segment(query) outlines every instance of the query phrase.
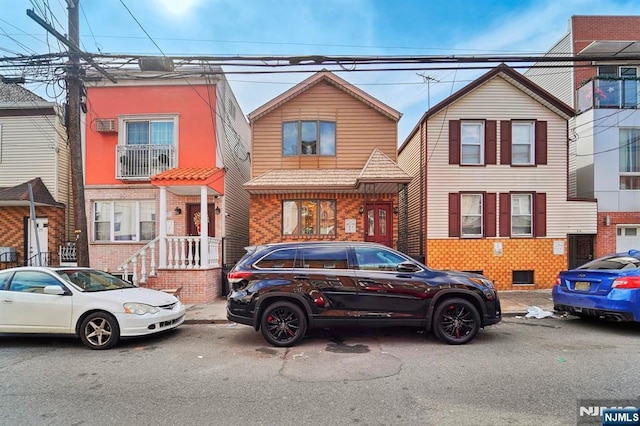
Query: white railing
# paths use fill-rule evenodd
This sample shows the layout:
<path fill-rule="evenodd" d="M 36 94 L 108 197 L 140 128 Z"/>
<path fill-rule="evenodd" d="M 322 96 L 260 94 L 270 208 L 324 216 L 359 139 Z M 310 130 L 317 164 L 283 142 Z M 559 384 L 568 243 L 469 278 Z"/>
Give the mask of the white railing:
<path fill-rule="evenodd" d="M 202 265 L 201 238 L 196 236 L 165 236 L 166 246 L 166 257 L 165 262 L 159 262 L 160 237 L 157 237 L 138 250 L 117 268 L 127 277 L 132 271 L 132 282 L 137 285 L 147 283 L 149 277 L 157 276 L 158 265 L 166 264 L 166 269 L 183 270 L 203 269 L 220 267 L 220 260 L 221 239 L 208 237 L 207 242 L 208 261 L 207 265 Z"/>

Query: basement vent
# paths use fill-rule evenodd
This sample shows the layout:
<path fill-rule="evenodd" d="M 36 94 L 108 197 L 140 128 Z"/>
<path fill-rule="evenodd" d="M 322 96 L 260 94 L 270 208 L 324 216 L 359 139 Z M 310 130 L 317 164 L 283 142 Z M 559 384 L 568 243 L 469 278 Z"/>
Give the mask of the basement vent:
<path fill-rule="evenodd" d="M 96 131 L 99 132 L 116 132 L 116 126 L 115 119 L 99 119 L 97 120 L 96 121 Z"/>

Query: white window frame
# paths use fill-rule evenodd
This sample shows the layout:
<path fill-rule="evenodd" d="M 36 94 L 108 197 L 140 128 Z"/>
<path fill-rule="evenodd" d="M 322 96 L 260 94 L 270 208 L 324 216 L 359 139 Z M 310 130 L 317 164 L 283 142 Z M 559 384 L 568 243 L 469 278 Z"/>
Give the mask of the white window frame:
<path fill-rule="evenodd" d="M 512 121 L 512 152 L 511 165 L 531 165 L 535 164 L 535 123 L 532 121 Z M 516 158 L 516 146 L 529 147 L 528 157 L 526 160 L 520 161 Z M 516 140 L 516 128 L 528 128 L 528 140 Z"/>
<path fill-rule="evenodd" d="M 306 157 L 310 156 L 331 157 L 335 157 L 337 148 L 337 125 L 336 121 L 328 120 L 295 120 L 291 121 L 284 121 L 281 126 L 282 130 L 282 138 L 281 142 L 282 150 L 282 156 L 287 157 L 302 156 Z M 304 153 L 302 143 L 302 129 L 303 123 L 314 123 L 316 127 L 315 146 L 315 152 L 309 153 Z M 285 149 L 285 125 L 291 125 L 296 124 L 296 140 L 295 152 L 287 152 Z M 333 124 L 333 135 L 323 132 L 323 124 Z"/>
<path fill-rule="evenodd" d="M 511 236 L 520 237 L 532 237 L 533 235 L 534 218 L 533 215 L 533 194 L 519 193 L 521 194 L 511 194 Z M 529 217 L 530 227 L 530 232 L 515 232 L 514 218 L 520 218 L 523 217 Z M 522 212 L 522 204 L 520 200 L 525 198 L 524 197 L 528 198 L 529 202 L 529 212 Z"/>
<path fill-rule="evenodd" d="M 154 235 L 152 239 L 148 239 L 142 240 L 140 231 L 141 223 L 146 222 L 152 222 L 157 225 L 157 217 L 155 200 L 146 200 L 97 200 L 93 202 L 92 237 L 92 241 L 98 243 L 128 243 L 146 241 L 150 241 L 157 236 L 157 226 L 154 226 Z M 131 203 L 134 209 L 133 216 L 134 228 L 130 231 L 133 238 L 127 239 L 120 239 L 118 233 L 122 232 L 122 213 L 116 213 L 116 203 Z M 109 223 L 109 239 L 98 239 L 97 230 L 97 223 L 106 223 Z M 151 220 L 142 220 L 142 208 L 144 204 L 152 206 Z M 98 203 L 105 204 L 108 208 L 108 218 L 98 217 Z"/>
<path fill-rule="evenodd" d="M 485 142 L 484 138 L 485 134 L 484 125 L 485 125 L 484 121 L 462 120 L 460 126 L 460 165 L 484 165 L 485 160 L 484 158 Z M 477 146 L 479 151 L 478 155 L 477 162 L 473 162 L 465 161 L 465 146 L 471 146 L 469 147 Z M 465 134 L 465 128 L 478 128 L 478 141 L 471 141 Z"/>
<path fill-rule="evenodd" d="M 282 235 L 287 236 L 335 236 L 337 232 L 337 200 L 333 199 L 290 199 L 282 201 Z M 315 203 L 314 219 L 311 228 L 316 232 L 305 232 L 304 223 L 306 212 L 305 202 L 311 203 Z M 322 208 L 323 203 L 328 203 L 332 205 L 333 214 L 333 218 L 326 216 L 327 211 Z M 297 228 L 297 232 L 293 231 Z"/>
<path fill-rule="evenodd" d="M 484 233 L 483 213 L 484 203 L 484 199 L 483 194 L 479 193 L 465 193 L 460 195 L 460 233 L 461 237 L 472 238 L 476 238 L 483 237 Z M 479 233 L 465 233 L 464 230 L 465 229 L 464 224 L 465 218 L 480 218 L 480 229 Z M 479 212 L 475 211 L 471 212 L 464 212 L 465 204 L 465 199 L 473 198 L 479 200 Z M 471 205 L 470 203 L 470 207 L 474 207 L 475 201 Z"/>
<path fill-rule="evenodd" d="M 133 115 L 118 115 L 118 145 L 127 145 L 127 123 L 131 122 L 144 121 L 154 122 L 155 121 L 173 121 L 173 144 L 177 154 L 178 150 L 179 120 L 179 114 L 175 113 L 169 114 L 155 114 Z"/>
<path fill-rule="evenodd" d="M 631 168 L 637 168 L 638 172 L 629 171 L 623 170 L 627 168 L 623 166 L 623 159 L 621 158 L 624 153 L 628 152 L 632 149 L 630 144 L 626 141 L 622 141 L 622 132 L 629 132 L 637 134 L 635 143 L 636 147 L 636 150 L 640 151 L 640 128 L 634 128 L 631 127 L 627 128 L 619 128 L 619 171 L 620 179 L 619 177 L 620 184 L 619 186 L 620 190 L 637 190 L 634 188 L 623 187 L 622 182 L 622 177 L 636 177 L 636 179 L 640 179 L 640 163 L 640 155 L 634 157 L 632 154 L 627 161 Z"/>

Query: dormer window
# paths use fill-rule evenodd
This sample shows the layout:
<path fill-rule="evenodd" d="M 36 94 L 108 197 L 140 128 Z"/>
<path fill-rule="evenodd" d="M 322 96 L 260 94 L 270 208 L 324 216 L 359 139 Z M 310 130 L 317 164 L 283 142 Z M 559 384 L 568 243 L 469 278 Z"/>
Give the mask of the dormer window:
<path fill-rule="evenodd" d="M 283 137 L 282 152 L 283 156 L 335 156 L 336 148 L 336 126 L 335 122 L 323 121 L 295 121 L 283 123 Z"/>

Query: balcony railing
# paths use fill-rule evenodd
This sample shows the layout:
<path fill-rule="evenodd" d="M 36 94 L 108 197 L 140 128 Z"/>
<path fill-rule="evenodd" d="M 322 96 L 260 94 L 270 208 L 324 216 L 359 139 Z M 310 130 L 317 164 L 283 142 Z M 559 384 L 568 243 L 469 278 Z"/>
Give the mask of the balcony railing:
<path fill-rule="evenodd" d="M 172 145 L 118 145 L 116 148 L 116 178 L 127 180 L 147 180 L 153 175 L 175 167 L 175 147 Z"/>
<path fill-rule="evenodd" d="M 577 112 L 580 113 L 593 108 L 638 108 L 640 105 L 640 79 L 636 78 L 627 78 L 595 77 L 585 82 L 577 91 Z"/>

